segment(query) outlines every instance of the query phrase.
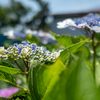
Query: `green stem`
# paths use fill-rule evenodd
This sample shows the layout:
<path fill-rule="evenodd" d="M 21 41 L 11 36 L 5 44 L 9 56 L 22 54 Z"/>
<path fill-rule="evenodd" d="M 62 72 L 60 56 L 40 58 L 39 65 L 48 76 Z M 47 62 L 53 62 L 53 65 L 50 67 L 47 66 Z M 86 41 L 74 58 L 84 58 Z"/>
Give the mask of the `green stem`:
<path fill-rule="evenodd" d="M 27 69 L 27 72 L 29 70 L 28 65 L 28 63 L 24 61 L 24 58 L 23 61 Z"/>
<path fill-rule="evenodd" d="M 94 79 L 95 77 L 95 70 L 96 58 L 96 48 L 94 38 L 95 33 L 93 33 L 92 36 L 92 41 L 93 53 L 93 67 Z"/>
<path fill-rule="evenodd" d="M 14 85 L 21 89 L 25 91 L 26 92 L 29 90 L 25 89 L 18 85 Z"/>
<path fill-rule="evenodd" d="M 95 70 L 96 58 L 96 49 L 94 45 L 93 48 L 93 52 L 94 50 L 93 57 L 93 64 L 94 76 L 95 74 Z"/>
<path fill-rule="evenodd" d="M 22 72 L 25 72 L 17 62 L 16 60 L 14 61 L 19 68 Z M 28 78 L 28 74 L 24 74 L 27 76 Z"/>
<path fill-rule="evenodd" d="M 19 67 L 22 72 L 24 72 L 24 71 L 19 64 L 18 64 L 16 60 L 15 61 L 16 65 Z"/>

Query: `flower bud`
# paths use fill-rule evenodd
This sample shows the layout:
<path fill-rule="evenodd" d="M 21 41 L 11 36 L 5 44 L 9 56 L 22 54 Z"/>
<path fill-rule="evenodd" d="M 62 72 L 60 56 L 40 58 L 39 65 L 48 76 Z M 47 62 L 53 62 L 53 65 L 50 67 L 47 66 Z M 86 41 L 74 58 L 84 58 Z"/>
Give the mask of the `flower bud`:
<path fill-rule="evenodd" d="M 28 48 L 23 48 L 21 52 L 23 55 L 24 56 L 26 56 L 29 50 Z"/>
<path fill-rule="evenodd" d="M 54 52 L 54 58 L 58 58 L 60 56 L 60 52 Z"/>
<path fill-rule="evenodd" d="M 5 47 L 0 47 L 0 54 L 4 54 L 4 50 L 5 52 L 4 48 Z"/>

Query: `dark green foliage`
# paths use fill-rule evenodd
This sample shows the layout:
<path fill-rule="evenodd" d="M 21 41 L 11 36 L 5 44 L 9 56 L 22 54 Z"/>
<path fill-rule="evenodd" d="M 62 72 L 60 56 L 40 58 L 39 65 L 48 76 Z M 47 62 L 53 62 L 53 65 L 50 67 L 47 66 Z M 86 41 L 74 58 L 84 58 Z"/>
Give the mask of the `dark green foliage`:
<path fill-rule="evenodd" d="M 41 29 L 45 31 L 48 31 L 49 27 L 49 24 L 51 23 L 47 23 L 46 20 L 49 15 L 49 12 L 48 3 L 47 3 L 42 0 L 36 0 L 36 1 L 38 5 L 40 10 L 38 11 L 32 19 L 33 20 L 31 20 L 25 24 L 27 24 L 27 26 L 31 26 L 32 29 L 36 29 L 37 30 Z M 33 1 L 34 1 L 35 0 L 33 0 Z"/>
<path fill-rule="evenodd" d="M 30 95 L 28 91 L 27 92 L 23 90 L 19 90 L 16 94 L 15 92 L 11 97 L 10 96 L 8 100 L 31 100 L 30 97 Z"/>
<path fill-rule="evenodd" d="M 23 27 L 21 31 L 24 32 L 26 28 L 30 28 L 36 30 L 43 29 L 41 30 L 48 31 L 49 25 L 51 23 L 46 22 L 48 15 L 49 17 L 49 12 L 48 3 L 45 2 L 41 0 L 37 0 L 35 1 L 33 0 L 33 2 L 36 2 L 40 10 L 36 12 L 35 10 L 31 10 L 31 8 L 29 7 L 25 7 L 23 3 L 22 5 L 22 3 L 15 0 L 10 0 L 10 5 L 8 7 L 4 7 L 0 6 L 0 21 L 1 25 L 0 23 L 1 30 L 0 30 L 2 33 L 2 28 L 6 28 L 7 26 L 11 26 L 13 28 L 17 26 L 17 25 L 21 25 Z M 30 12 L 32 14 L 32 18 L 28 19 L 27 16 Z"/>
<path fill-rule="evenodd" d="M 21 3 L 17 2 L 14 1 L 16 0 L 11 0 L 11 4 L 10 7 L 4 8 L 5 7 L 0 7 L 0 23 L 1 21 L 0 27 L 2 27 L 13 26 L 13 27 L 17 25 L 17 24 L 21 24 L 21 18 L 27 14 L 30 9 L 29 8 L 25 8 Z"/>

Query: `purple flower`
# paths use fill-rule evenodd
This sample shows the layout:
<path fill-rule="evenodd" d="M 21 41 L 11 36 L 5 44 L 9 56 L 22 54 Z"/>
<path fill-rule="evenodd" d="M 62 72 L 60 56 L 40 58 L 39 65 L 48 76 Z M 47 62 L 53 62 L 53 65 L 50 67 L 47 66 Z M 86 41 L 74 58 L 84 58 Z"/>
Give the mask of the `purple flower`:
<path fill-rule="evenodd" d="M 23 46 L 26 46 L 30 44 L 30 42 L 22 41 Z"/>
<path fill-rule="evenodd" d="M 8 88 L 0 89 L 0 97 L 8 98 L 15 93 L 18 92 L 19 88 L 15 87 L 10 87 L 12 88 Z"/>
<path fill-rule="evenodd" d="M 34 44 L 32 44 L 31 49 L 34 50 L 36 49 L 36 45 Z"/>
<path fill-rule="evenodd" d="M 25 39 L 26 35 L 23 33 L 14 33 L 15 37 L 16 37 L 20 38 Z"/>

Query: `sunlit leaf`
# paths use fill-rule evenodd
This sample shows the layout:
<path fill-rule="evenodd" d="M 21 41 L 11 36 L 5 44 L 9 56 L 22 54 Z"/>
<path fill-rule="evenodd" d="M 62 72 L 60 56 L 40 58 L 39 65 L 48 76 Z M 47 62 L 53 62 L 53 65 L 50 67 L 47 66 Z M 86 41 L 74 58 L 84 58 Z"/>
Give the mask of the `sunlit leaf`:
<path fill-rule="evenodd" d="M 61 73 L 65 68 L 65 67 L 61 61 L 60 60 L 59 58 L 53 65 L 45 66 L 36 66 L 38 67 L 31 66 L 29 74 L 30 79 L 29 77 L 29 85 L 31 94 L 33 99 L 31 100 L 44 100 L 45 96 L 48 95 L 49 91 L 51 91 L 54 87 L 54 86 L 59 79 L 59 76 Z"/>
<path fill-rule="evenodd" d="M 66 48 L 67 47 L 73 44 L 74 43 L 78 42 L 78 40 L 77 40 L 73 37 L 69 35 L 58 35 L 52 32 L 51 32 L 58 42 Z"/>
<path fill-rule="evenodd" d="M 81 45 L 82 46 L 85 42 L 89 41 L 87 39 L 86 40 L 79 42 L 68 47 L 64 50 L 61 52 L 60 57 L 63 63 L 65 63 L 66 59 L 70 56 L 69 55 L 77 51 Z"/>
<path fill-rule="evenodd" d="M 97 88 L 96 89 L 96 85 L 94 79 L 93 73 L 91 69 L 89 69 L 91 68 L 87 66 L 85 59 L 82 55 L 82 57 L 80 56 L 78 61 L 77 62 L 73 61 L 70 64 L 62 74 L 60 79 L 58 83 L 55 87 L 55 91 L 57 87 L 58 90 L 55 92 L 57 92 L 54 99 L 52 99 L 52 100 L 56 100 L 55 99 L 58 100 L 100 100 L 100 99 Z M 50 99 L 45 98 L 47 99 L 44 100 L 50 100 Z"/>
<path fill-rule="evenodd" d="M 0 80 L 2 80 L 12 84 L 16 85 L 16 81 L 14 79 L 12 75 L 2 71 L 0 71 Z"/>
<path fill-rule="evenodd" d="M 22 71 L 20 69 L 12 68 L 0 65 L 0 71 L 7 72 L 5 73 L 13 74 L 22 73 Z"/>

